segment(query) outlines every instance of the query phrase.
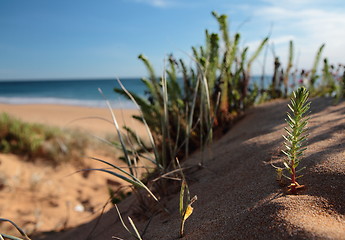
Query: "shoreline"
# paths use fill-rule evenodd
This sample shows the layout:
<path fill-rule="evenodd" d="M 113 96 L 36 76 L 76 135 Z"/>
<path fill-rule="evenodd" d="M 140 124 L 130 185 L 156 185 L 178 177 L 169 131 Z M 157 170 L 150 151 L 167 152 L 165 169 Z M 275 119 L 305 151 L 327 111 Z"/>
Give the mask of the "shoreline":
<path fill-rule="evenodd" d="M 63 128 L 78 129 L 84 131 L 89 132 L 103 138 L 107 134 L 117 133 L 115 127 L 112 123 L 111 112 L 106 108 L 99 108 L 95 107 L 79 106 L 56 104 L 12 104 L 0 103 L 0 113 L 6 112 L 6 113 L 23 121 L 33 123 L 38 123 Z M 125 125 L 136 131 L 141 136 L 145 134 L 142 125 L 132 118 L 132 115 L 138 114 L 140 111 L 133 109 L 112 109 L 117 119 L 119 126 L 121 127 Z"/>

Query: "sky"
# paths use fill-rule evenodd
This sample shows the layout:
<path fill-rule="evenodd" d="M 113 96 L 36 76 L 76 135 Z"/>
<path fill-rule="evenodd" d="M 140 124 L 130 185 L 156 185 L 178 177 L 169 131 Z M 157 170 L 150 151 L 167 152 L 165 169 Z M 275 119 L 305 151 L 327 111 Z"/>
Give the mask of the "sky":
<path fill-rule="evenodd" d="M 237 32 L 241 33 L 241 47 L 249 46 L 250 51 L 255 49 L 263 38 L 271 32 L 265 70 L 265 74 L 271 74 L 273 67 L 272 52 L 279 56 L 283 64 L 287 63 L 289 41 L 293 39 L 295 48 L 295 64 L 300 68 L 311 68 L 316 51 L 322 43 L 326 44 L 323 54 L 332 63 L 345 63 L 345 2 L 340 0 L 222 0 L 56 0 L 0 0 L 0 79 L 63 79 L 86 78 L 142 77 L 147 75 L 147 71 L 137 56 L 142 53 L 149 58 L 158 74 L 164 71 L 164 59 L 172 52 L 175 57 L 185 59 L 188 64 L 193 64 L 190 58 L 191 46 L 200 46 L 204 44 L 206 28 L 211 32 L 219 32 L 218 25 L 211 13 L 213 11 L 228 15 L 231 35 Z M 252 68 L 253 74 L 258 75 L 262 73 L 264 58 L 262 53 Z"/>

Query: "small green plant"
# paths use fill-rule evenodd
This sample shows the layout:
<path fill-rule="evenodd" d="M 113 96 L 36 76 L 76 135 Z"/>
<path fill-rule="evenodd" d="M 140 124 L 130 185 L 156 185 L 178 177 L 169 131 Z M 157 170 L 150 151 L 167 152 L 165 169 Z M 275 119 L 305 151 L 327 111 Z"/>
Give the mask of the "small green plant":
<path fill-rule="evenodd" d="M 293 92 L 291 99 L 291 103 L 288 106 L 292 114 L 288 112 L 286 121 L 289 127 L 285 127 L 286 135 L 283 135 L 285 142 L 284 144 L 287 150 L 281 150 L 287 157 L 283 162 L 286 170 L 288 170 L 292 177 L 286 177 L 292 181 L 288 188 L 290 193 L 296 193 L 296 190 L 305 187 L 302 185 L 298 184 L 297 179 L 302 176 L 297 176 L 297 173 L 304 169 L 305 167 L 298 170 L 296 169 L 303 157 L 303 153 L 306 149 L 306 141 L 309 134 L 305 133 L 307 132 L 308 117 L 306 117 L 308 111 L 310 107 L 310 102 L 308 102 L 309 92 L 306 88 L 302 87 Z"/>
<path fill-rule="evenodd" d="M 8 222 L 14 226 L 21 235 L 22 235 L 23 239 L 21 238 L 20 238 L 13 236 L 1 233 L 0 234 L 0 240 L 4 240 L 5 237 L 5 239 L 18 240 L 31 240 L 24 231 L 24 230 L 20 228 L 17 224 L 12 221 L 8 219 L 2 218 L 0 218 L 0 222 Z"/>

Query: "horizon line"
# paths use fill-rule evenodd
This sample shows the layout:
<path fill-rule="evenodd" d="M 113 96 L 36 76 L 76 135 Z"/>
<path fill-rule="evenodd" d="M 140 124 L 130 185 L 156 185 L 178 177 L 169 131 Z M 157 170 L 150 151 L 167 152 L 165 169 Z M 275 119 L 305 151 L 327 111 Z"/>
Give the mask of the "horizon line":
<path fill-rule="evenodd" d="M 43 78 L 45 77 L 41 77 L 37 78 L 0 78 L 0 82 L 5 82 L 16 81 L 20 82 L 21 81 L 76 81 L 81 80 L 79 81 L 97 80 L 115 80 L 118 78 L 116 77 L 60 77 L 62 78 L 55 77 L 51 77 Z M 144 77 L 127 76 L 129 77 L 117 77 L 121 80 L 122 79 L 141 79 Z M 262 75 L 260 74 L 254 74 L 250 77 L 262 77 Z M 274 75 L 272 74 L 265 74 L 264 77 L 271 77 Z M 178 76 L 178 78 L 182 78 L 182 76 Z"/>

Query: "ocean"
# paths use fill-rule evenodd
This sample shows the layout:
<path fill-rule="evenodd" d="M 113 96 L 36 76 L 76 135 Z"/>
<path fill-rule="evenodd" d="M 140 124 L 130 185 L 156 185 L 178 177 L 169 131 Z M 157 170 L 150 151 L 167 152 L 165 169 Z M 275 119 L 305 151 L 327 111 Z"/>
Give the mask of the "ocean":
<path fill-rule="evenodd" d="M 113 91 L 114 88 L 121 88 L 115 79 L 91 79 L 83 80 L 79 80 L 26 80 L 20 81 L 16 80 L 8 81 L 0 80 L 0 103 L 15 104 L 57 104 L 83 106 L 94 107 L 106 107 L 106 99 L 110 101 L 113 108 L 135 108 L 134 104 L 122 96 Z M 131 79 L 121 79 L 122 84 L 126 87 L 126 89 L 139 95 L 143 96 L 145 91 L 145 85 L 141 82 L 139 78 L 133 78 Z M 104 92 L 105 99 L 98 90 L 100 88 Z"/>
<path fill-rule="evenodd" d="M 103 91 L 105 98 L 110 101 L 113 108 L 123 108 L 121 109 L 135 108 L 135 105 L 129 100 L 113 91 L 114 88 L 121 88 L 116 80 L 117 79 L 89 79 L 69 80 L 66 79 L 62 80 L 21 80 L 23 81 L 14 80 L 10 81 L 0 80 L 0 103 L 13 104 L 55 104 L 72 105 L 94 107 L 106 107 L 106 102 L 104 98 L 98 91 L 99 87 Z M 127 90 L 131 91 L 138 95 L 143 96 L 145 95 L 145 86 L 139 78 L 125 78 L 120 80 Z M 253 76 L 252 81 L 260 85 L 261 81 L 259 76 Z M 265 78 L 265 86 L 270 81 L 271 77 L 267 76 Z"/>

